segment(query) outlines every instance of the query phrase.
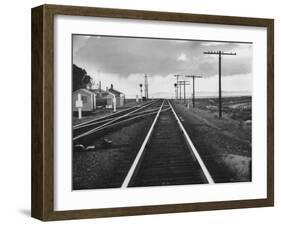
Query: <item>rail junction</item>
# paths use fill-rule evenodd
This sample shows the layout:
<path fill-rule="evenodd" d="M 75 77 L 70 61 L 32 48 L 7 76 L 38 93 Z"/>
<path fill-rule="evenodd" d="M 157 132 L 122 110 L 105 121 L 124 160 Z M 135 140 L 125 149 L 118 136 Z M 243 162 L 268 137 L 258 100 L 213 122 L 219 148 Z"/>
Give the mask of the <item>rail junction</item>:
<path fill-rule="evenodd" d="M 110 132 L 125 130 L 127 126 L 143 120 L 149 120 L 149 126 L 145 132 L 145 135 L 140 142 L 132 144 L 120 144 L 115 147 L 120 149 L 123 153 L 127 153 L 119 163 L 118 169 L 106 175 L 106 180 L 97 180 L 96 188 L 109 187 L 122 187 L 120 188 L 151 186 L 176 185 L 193 184 L 215 183 L 211 175 L 188 135 L 170 100 L 166 99 L 160 99 L 147 102 L 139 106 L 130 108 L 117 113 L 94 120 L 79 124 L 73 127 L 73 136 L 74 152 L 78 152 L 75 147 L 83 146 L 84 151 L 89 150 L 94 140 L 105 140 L 110 148 L 114 148 L 114 144 L 104 138 Z"/>

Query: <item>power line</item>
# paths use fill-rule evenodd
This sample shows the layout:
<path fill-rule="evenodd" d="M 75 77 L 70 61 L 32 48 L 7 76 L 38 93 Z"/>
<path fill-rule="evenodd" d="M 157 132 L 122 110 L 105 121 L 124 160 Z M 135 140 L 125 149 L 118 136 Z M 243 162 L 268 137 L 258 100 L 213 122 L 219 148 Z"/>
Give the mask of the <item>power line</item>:
<path fill-rule="evenodd" d="M 204 52 L 204 54 L 217 55 L 219 55 L 219 118 L 223 117 L 222 116 L 222 106 L 221 89 L 221 56 L 224 55 L 237 55 L 236 52 L 231 52 L 215 51 L 208 51 Z"/>

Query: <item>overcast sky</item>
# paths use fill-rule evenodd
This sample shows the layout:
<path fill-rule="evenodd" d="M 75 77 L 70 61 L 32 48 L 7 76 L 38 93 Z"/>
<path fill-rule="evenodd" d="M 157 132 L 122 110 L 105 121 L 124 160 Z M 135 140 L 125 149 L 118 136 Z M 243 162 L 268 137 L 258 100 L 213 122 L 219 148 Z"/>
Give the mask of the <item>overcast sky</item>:
<path fill-rule="evenodd" d="M 206 95 L 217 92 L 218 88 L 218 55 L 206 55 L 202 53 L 205 51 L 214 51 L 221 50 L 227 52 L 236 52 L 237 56 L 222 56 L 222 87 L 223 91 L 228 92 L 244 93 L 252 90 L 252 44 L 202 41 L 155 39 L 115 37 L 97 36 L 89 36 L 73 35 L 73 63 L 80 67 L 84 68 L 97 84 L 100 79 L 103 89 L 113 83 L 114 87 L 123 92 L 128 96 L 134 96 L 139 94 L 139 84 L 144 82 L 144 74 L 149 74 L 149 93 L 153 96 L 157 97 L 161 96 L 165 97 L 174 95 L 174 85 L 175 79 L 174 74 L 194 74 L 204 76 L 196 81 L 196 88 L 198 95 Z M 191 95 L 191 86 L 187 88 L 187 92 Z"/>

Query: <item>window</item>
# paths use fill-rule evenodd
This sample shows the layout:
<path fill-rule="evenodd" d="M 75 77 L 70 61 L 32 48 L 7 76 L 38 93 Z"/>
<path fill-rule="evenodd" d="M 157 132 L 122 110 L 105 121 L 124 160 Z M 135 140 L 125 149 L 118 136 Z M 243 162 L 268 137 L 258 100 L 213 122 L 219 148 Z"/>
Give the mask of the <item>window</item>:
<path fill-rule="evenodd" d="M 82 99 L 83 105 L 86 104 L 87 104 L 87 96 L 83 96 L 81 97 Z"/>

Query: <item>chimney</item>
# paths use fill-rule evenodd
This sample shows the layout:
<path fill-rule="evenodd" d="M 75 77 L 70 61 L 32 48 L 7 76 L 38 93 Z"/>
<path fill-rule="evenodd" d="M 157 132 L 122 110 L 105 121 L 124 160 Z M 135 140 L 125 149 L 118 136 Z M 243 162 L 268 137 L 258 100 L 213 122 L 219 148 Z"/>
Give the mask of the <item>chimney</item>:
<path fill-rule="evenodd" d="M 99 92 L 101 92 L 101 81 L 99 81 Z"/>
<path fill-rule="evenodd" d="M 106 87 L 106 91 L 108 91 L 108 87 Z"/>
<path fill-rule="evenodd" d="M 113 89 L 113 84 L 111 84 L 111 89 Z"/>

